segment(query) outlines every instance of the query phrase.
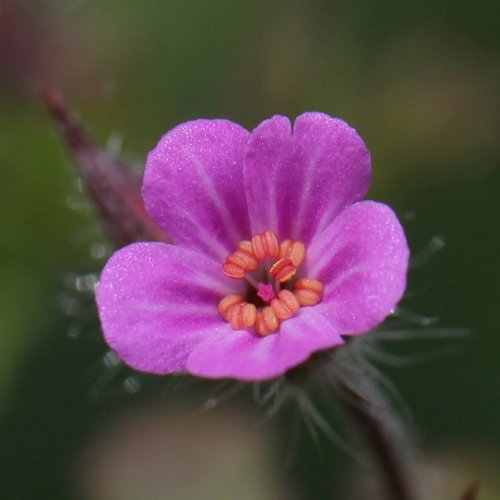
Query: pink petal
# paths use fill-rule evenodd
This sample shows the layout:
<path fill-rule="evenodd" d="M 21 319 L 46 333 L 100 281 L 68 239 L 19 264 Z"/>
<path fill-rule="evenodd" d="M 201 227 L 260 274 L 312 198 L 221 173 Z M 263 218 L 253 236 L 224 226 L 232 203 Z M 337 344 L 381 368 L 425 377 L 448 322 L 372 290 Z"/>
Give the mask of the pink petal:
<path fill-rule="evenodd" d="M 370 201 L 363 201 L 353 205 L 340 214 L 337 218 L 324 232 L 317 236 L 308 251 L 305 275 L 321 280 L 325 286 L 325 295 L 323 300 L 316 308 L 331 320 L 341 334 L 357 334 L 366 332 L 378 325 L 390 314 L 394 311 L 405 290 L 409 251 L 403 230 L 393 211 L 386 205 Z"/>
<path fill-rule="evenodd" d="M 197 120 L 182 124 L 167 133 L 149 155 L 147 160 L 143 188 L 143 194 L 147 210 L 155 221 L 176 243 L 202 252 L 206 255 L 221 261 L 234 249 L 239 241 L 250 237 L 247 206 L 243 182 L 242 168 L 245 148 L 250 133 L 238 125 L 226 120 Z"/>
<path fill-rule="evenodd" d="M 197 252 L 162 243 L 138 243 L 127 246 L 115 253 L 107 263 L 102 273 L 96 297 L 103 331 L 107 342 L 127 364 L 136 369 L 153 373 L 164 374 L 183 370 L 186 358 L 199 342 L 219 333 L 232 334 L 230 326 L 221 319 L 217 309 L 218 302 L 225 294 L 241 292 L 240 284 L 225 277 L 218 264 Z"/>
<path fill-rule="evenodd" d="M 271 229 L 278 232 L 279 237 L 297 239 L 309 243 L 313 236 L 326 228 L 341 211 L 351 204 L 363 198 L 369 186 L 371 171 L 370 155 L 364 143 L 355 130 L 339 119 L 320 113 L 310 112 L 297 117 L 292 133 L 290 122 L 286 117 L 276 116 L 261 123 L 251 134 L 244 167 L 245 181 L 251 224 L 253 233 Z"/>
<path fill-rule="evenodd" d="M 246 331 L 233 331 L 227 335 L 223 333 L 201 342 L 188 357 L 186 367 L 192 374 L 208 378 L 233 378 L 249 381 L 265 380 L 279 376 L 308 359 L 313 352 L 330 348 L 342 344 L 342 339 L 329 321 L 320 313 L 312 308 L 301 310 L 298 316 L 283 322 L 279 332 L 262 338 Z"/>

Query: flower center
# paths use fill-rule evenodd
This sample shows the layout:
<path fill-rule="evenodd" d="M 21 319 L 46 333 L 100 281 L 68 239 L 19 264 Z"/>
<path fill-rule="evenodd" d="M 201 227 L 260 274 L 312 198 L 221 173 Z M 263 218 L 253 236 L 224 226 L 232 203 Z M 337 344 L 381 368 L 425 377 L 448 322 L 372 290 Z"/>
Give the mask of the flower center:
<path fill-rule="evenodd" d="M 220 314 L 235 330 L 253 328 L 259 336 L 264 336 L 278 331 L 282 322 L 296 315 L 301 307 L 312 306 L 320 302 L 323 297 L 324 286 L 319 280 L 305 278 L 295 279 L 296 274 L 306 256 L 306 247 L 302 242 L 285 239 L 280 244 L 274 232 L 266 231 L 252 237 L 251 241 L 241 241 L 234 252 L 227 257 L 222 269 L 226 275 L 234 279 L 245 279 L 253 291 L 247 298 L 239 294 L 231 294 L 225 297 L 219 302 L 218 309 Z"/>

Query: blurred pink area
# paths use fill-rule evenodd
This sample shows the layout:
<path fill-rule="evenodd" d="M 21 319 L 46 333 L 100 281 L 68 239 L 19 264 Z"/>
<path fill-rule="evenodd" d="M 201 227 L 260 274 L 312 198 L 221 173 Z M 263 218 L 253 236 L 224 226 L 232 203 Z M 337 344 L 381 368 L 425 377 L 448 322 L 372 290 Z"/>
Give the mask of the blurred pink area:
<path fill-rule="evenodd" d="M 265 433 L 243 410 L 232 407 L 228 409 L 190 411 L 177 408 L 175 412 L 164 408 L 152 408 L 123 414 L 99 431 L 75 469 L 75 475 L 83 498 L 94 500 L 162 500 L 166 499 L 185 500 L 201 499 L 208 500 L 236 499 L 241 500 L 269 500 L 294 499 L 293 494 L 277 482 L 277 475 L 272 464 L 272 438 L 267 427 Z"/>

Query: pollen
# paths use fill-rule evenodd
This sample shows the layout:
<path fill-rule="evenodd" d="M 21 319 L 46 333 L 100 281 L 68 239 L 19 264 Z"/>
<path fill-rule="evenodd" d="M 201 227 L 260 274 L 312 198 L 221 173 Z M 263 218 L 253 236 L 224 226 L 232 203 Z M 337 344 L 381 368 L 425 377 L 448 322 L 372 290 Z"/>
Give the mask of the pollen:
<path fill-rule="evenodd" d="M 245 302 L 242 302 L 231 307 L 228 320 L 234 330 L 244 329 L 253 326 L 256 320 L 256 305 Z"/>
<path fill-rule="evenodd" d="M 280 325 L 280 321 L 274 311 L 272 307 L 267 306 L 260 310 L 257 314 L 255 324 L 255 329 L 258 335 L 262 336 L 266 336 L 277 331 Z"/>
<path fill-rule="evenodd" d="M 306 256 L 307 249 L 303 242 L 286 239 L 280 242 L 273 231 L 268 230 L 255 235 L 249 240 L 244 240 L 239 243 L 234 252 L 227 257 L 222 267 L 225 274 L 231 278 L 246 280 L 248 291 L 246 295 L 238 294 L 228 294 L 218 304 L 219 315 L 235 330 L 253 329 L 256 334 L 263 337 L 278 332 L 282 323 L 299 314 L 301 307 L 314 306 L 322 300 L 324 292 L 324 285 L 316 279 L 295 278 Z"/>
<path fill-rule="evenodd" d="M 277 261 L 272 265 L 270 269 L 270 273 L 278 282 L 282 283 L 287 281 L 291 279 L 295 275 L 297 271 L 297 267 L 293 265 L 292 261 L 287 258 L 282 258 Z"/>
<path fill-rule="evenodd" d="M 298 268 L 302 263 L 305 257 L 306 252 L 306 248 L 303 242 L 298 241 L 294 241 L 287 239 L 282 241 L 280 245 L 279 258 L 281 259 L 285 258 L 290 259 L 294 266 Z"/>
<path fill-rule="evenodd" d="M 223 270 L 225 274 L 232 278 L 243 278 L 249 272 L 257 270 L 259 266 L 259 262 L 253 251 L 252 242 L 244 240 L 240 242 L 236 250 L 226 258 L 226 261 L 223 267 Z"/>
<path fill-rule="evenodd" d="M 231 324 L 232 328 L 236 330 L 248 328 L 254 325 L 257 311 L 255 305 L 244 301 L 244 298 L 238 294 L 232 294 L 225 297 L 219 302 L 218 309 L 221 316 Z"/>
<path fill-rule="evenodd" d="M 318 280 L 312 279 L 300 279 L 295 283 L 295 287 L 294 292 L 297 299 L 301 306 L 311 306 L 315 305 L 321 301 L 323 297 L 324 287 L 322 283 Z"/>
<path fill-rule="evenodd" d="M 238 294 L 230 294 L 222 299 L 219 303 L 218 308 L 220 314 L 225 320 L 229 321 L 229 314 L 232 307 L 239 304 L 244 301 L 244 297 Z"/>
<path fill-rule="evenodd" d="M 266 259 L 270 257 L 277 257 L 279 253 L 279 245 L 278 240 L 274 232 L 270 231 L 266 231 L 256 235 L 252 239 L 252 243 L 253 252 L 257 259 L 262 260 Z"/>
<path fill-rule="evenodd" d="M 300 304 L 298 300 L 292 292 L 288 290 L 281 290 L 278 295 L 278 298 L 272 299 L 271 306 L 275 314 L 279 319 L 283 320 L 288 319 L 296 314 L 300 308 Z"/>

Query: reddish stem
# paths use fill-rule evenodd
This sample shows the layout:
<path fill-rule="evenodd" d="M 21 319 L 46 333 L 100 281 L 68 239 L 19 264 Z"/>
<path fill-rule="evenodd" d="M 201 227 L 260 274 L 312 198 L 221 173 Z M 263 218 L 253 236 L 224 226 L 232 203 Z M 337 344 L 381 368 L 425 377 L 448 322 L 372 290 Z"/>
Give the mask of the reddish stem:
<path fill-rule="evenodd" d="M 157 241 L 170 242 L 168 237 L 150 218 L 144 206 L 140 191 L 142 181 L 141 177 L 120 161 L 99 148 L 83 129 L 74 115 L 69 110 L 59 89 L 48 89 L 44 95 L 44 99 L 52 115 L 61 128 L 62 135 L 78 167 L 85 186 L 96 206 L 104 226 L 115 245 L 120 247 L 136 241 Z"/>

